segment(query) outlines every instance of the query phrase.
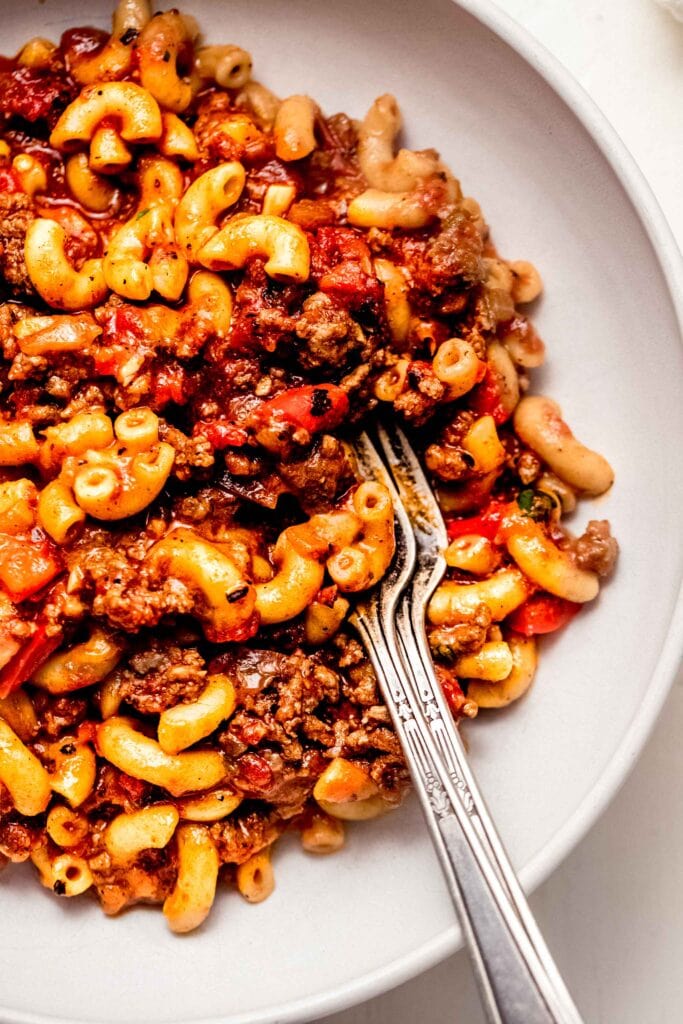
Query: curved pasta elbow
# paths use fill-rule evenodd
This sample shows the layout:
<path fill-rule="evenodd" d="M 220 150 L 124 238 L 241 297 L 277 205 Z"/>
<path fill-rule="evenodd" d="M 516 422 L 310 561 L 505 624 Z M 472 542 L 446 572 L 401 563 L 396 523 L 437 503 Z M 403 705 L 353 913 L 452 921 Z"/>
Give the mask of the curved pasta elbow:
<path fill-rule="evenodd" d="M 151 18 L 142 30 L 136 44 L 136 54 L 142 86 L 150 92 L 160 105 L 173 112 L 180 113 L 188 107 L 199 84 L 199 77 L 192 72 L 187 76 L 180 73 L 183 62 L 191 67 L 193 63 L 193 37 L 186 19 L 176 9 L 162 13 L 158 13 Z"/>
<path fill-rule="evenodd" d="M 161 748 L 167 753 L 176 754 L 213 733 L 223 721 L 229 718 L 235 707 L 236 699 L 234 686 L 227 676 L 219 673 L 210 676 L 206 686 L 196 701 L 178 704 L 164 711 L 160 716 L 158 728 L 158 737 Z"/>
<path fill-rule="evenodd" d="M 50 136 L 50 144 L 60 151 L 70 151 L 91 140 L 103 121 L 113 121 L 121 138 L 127 142 L 152 142 L 160 138 L 162 131 L 161 111 L 157 102 L 147 89 L 132 82 L 116 82 L 100 83 L 86 87 L 64 111 L 58 120 Z"/>
<path fill-rule="evenodd" d="M 312 99 L 305 95 L 294 95 L 283 100 L 276 113 L 273 130 L 277 158 L 288 162 L 303 159 L 316 149 L 315 122 L 319 109 Z"/>
<path fill-rule="evenodd" d="M 462 655 L 456 659 L 454 667 L 456 676 L 467 679 L 471 678 L 493 682 L 498 682 L 509 676 L 513 666 L 513 660 L 510 646 L 504 641 L 488 641 L 479 650 L 471 654 Z"/>
<path fill-rule="evenodd" d="M 435 376 L 447 387 L 447 400 L 453 401 L 470 391 L 483 377 L 486 365 L 478 357 L 472 345 L 464 339 L 453 338 L 441 343 L 433 359 L 433 369 Z"/>
<path fill-rule="evenodd" d="M 103 301 L 108 291 L 101 258 L 86 260 L 80 270 L 76 270 L 68 260 L 65 249 L 66 233 L 60 224 L 46 218 L 38 218 L 30 224 L 26 234 L 24 253 L 27 270 L 31 282 L 38 293 L 49 305 L 59 309 L 74 310 L 89 308 Z"/>
<path fill-rule="evenodd" d="M 4 719 L 0 717 L 0 781 L 7 790 L 13 805 L 19 813 L 30 817 L 40 814 L 46 810 L 51 797 L 51 787 L 48 773 L 39 760 L 20 739 Z"/>
<path fill-rule="evenodd" d="M 555 402 L 543 396 L 527 396 L 520 401 L 514 416 L 514 427 L 519 437 L 543 459 L 558 477 L 571 486 L 587 494 L 596 495 L 604 493 L 612 484 L 614 477 L 613 469 L 604 457 L 588 448 L 575 438 L 571 430 L 562 418 L 560 406 Z"/>
<path fill-rule="evenodd" d="M 160 494 L 170 474 L 175 458 L 175 451 L 172 446 L 161 441 L 147 451 L 137 452 L 124 462 L 118 455 L 118 447 L 111 451 L 91 452 L 86 460 L 86 465 L 79 469 L 74 477 L 73 488 L 75 498 L 81 509 L 94 518 L 109 521 L 127 518 L 142 511 Z"/>
<path fill-rule="evenodd" d="M 145 849 L 163 849 L 171 841 L 179 820 L 179 812 L 172 804 L 156 804 L 137 811 L 120 814 L 109 823 L 104 834 L 104 844 L 107 851 L 114 860 L 123 863 L 130 861 Z"/>
<path fill-rule="evenodd" d="M 410 329 L 411 309 L 408 298 L 409 290 L 408 282 L 404 271 L 389 260 L 379 258 L 374 260 L 375 273 L 384 286 L 384 302 L 387 319 L 393 340 L 400 344 L 406 341 Z"/>
<path fill-rule="evenodd" d="M 239 46 L 231 45 L 211 45 L 201 47 L 197 50 L 196 59 L 196 66 L 199 76 L 204 79 L 212 79 L 219 85 L 227 89 L 240 89 L 247 85 L 257 83 L 249 83 L 252 69 L 252 59 L 250 54 Z"/>
<path fill-rule="evenodd" d="M 196 824 L 183 824 L 177 830 L 176 837 L 178 861 L 178 872 L 173 890 L 164 902 L 163 911 L 170 929 L 176 933 L 186 933 L 199 927 L 207 917 L 214 902 L 220 864 L 218 853 L 207 827 Z"/>
<path fill-rule="evenodd" d="M 103 260 L 103 273 L 108 287 L 123 297 L 139 301 L 147 299 L 153 291 L 172 302 L 179 299 L 184 289 L 188 273 L 188 263 L 176 244 L 168 204 L 159 202 L 140 212 L 118 230 L 112 239 Z"/>
<path fill-rule="evenodd" d="M 38 519 L 42 527 L 57 544 L 64 544 L 71 540 L 85 520 L 85 513 L 74 500 L 71 489 L 60 481 L 56 480 L 50 482 L 40 493 L 38 500 Z"/>
<path fill-rule="evenodd" d="M 391 807 L 381 796 L 378 788 L 366 770 L 356 763 L 341 757 L 336 757 L 330 763 L 317 781 L 313 791 L 314 798 L 323 811 L 334 818 L 351 821 L 374 819 L 388 811 Z"/>
<path fill-rule="evenodd" d="M 236 563 L 219 549 L 190 530 L 177 529 L 153 546 L 147 555 L 146 562 L 150 569 L 181 580 L 200 598 L 195 613 L 202 621 L 205 634 L 212 642 L 242 641 L 252 635 L 258 625 L 254 612 L 257 602 L 257 589 L 245 580 Z"/>
<path fill-rule="evenodd" d="M 112 34 L 104 46 L 94 54 L 79 54 L 69 61 L 69 71 L 74 80 L 83 85 L 123 78 L 132 68 L 134 42 L 151 17 L 151 9 L 149 0 L 119 0 L 112 18 Z"/>
<path fill-rule="evenodd" d="M 275 887 L 274 873 L 272 868 L 270 847 L 266 847 L 254 854 L 246 861 L 238 866 L 236 873 L 236 882 L 239 893 L 250 903 L 260 903 L 271 895 Z"/>
<path fill-rule="evenodd" d="M 299 615 L 312 601 L 322 586 L 324 575 L 324 566 L 314 557 L 299 550 L 295 542 L 297 527 L 286 529 L 279 537 L 274 550 L 273 558 L 277 571 L 272 579 L 255 585 L 256 599 L 256 607 L 261 623 L 267 625 L 286 621 Z"/>
<path fill-rule="evenodd" d="M 199 263 L 212 270 L 238 269 L 242 267 L 250 257 L 261 256 L 266 258 L 265 271 L 272 279 L 285 281 L 290 280 L 302 282 L 308 280 L 310 269 L 310 250 L 305 234 L 299 226 L 282 218 L 270 215 L 257 214 L 241 216 L 231 220 L 203 246 L 198 254 Z"/>
<path fill-rule="evenodd" d="M 79 807 L 87 798 L 94 788 L 96 776 L 96 759 L 94 751 L 89 744 L 80 741 L 75 737 L 63 737 L 49 746 L 47 752 L 52 767 L 49 776 L 52 790 L 65 798 L 72 808 Z"/>
<path fill-rule="evenodd" d="M 434 625 L 440 626 L 453 625 L 466 620 L 482 605 L 488 608 L 494 621 L 501 621 L 526 600 L 532 588 L 522 572 L 513 567 L 500 569 L 488 578 L 471 583 L 460 583 L 450 580 L 440 584 L 429 603 L 427 613 L 429 621 Z"/>
<path fill-rule="evenodd" d="M 353 496 L 353 508 L 360 521 L 361 536 L 356 542 L 344 546 L 327 560 L 329 574 L 343 592 L 357 592 L 368 588 L 382 579 L 392 561 L 395 549 L 393 501 L 387 488 L 378 483 L 367 481 L 359 486 Z"/>
<path fill-rule="evenodd" d="M 243 190 L 246 178 L 245 168 L 235 160 L 210 169 L 193 181 L 181 199 L 176 210 L 174 219 L 176 239 L 187 259 L 195 263 L 199 261 L 199 254 L 205 244 L 218 232 L 217 221 L 221 214 L 238 200 Z"/>
<path fill-rule="evenodd" d="M 356 196 L 348 205 L 347 218 L 349 223 L 357 227 L 368 228 L 374 227 L 388 230 L 399 229 L 409 230 L 423 228 L 432 221 L 436 215 L 436 211 L 426 195 L 421 190 L 394 192 L 371 188 Z"/>
<path fill-rule="evenodd" d="M 473 699 L 480 708 L 501 708 L 520 698 L 529 688 L 534 678 L 537 666 L 537 644 L 534 637 L 525 637 L 511 632 L 506 639 L 511 653 L 512 665 L 510 672 L 504 679 L 494 682 L 488 682 L 477 679 L 471 680 L 468 686 L 468 698 Z"/>
<path fill-rule="evenodd" d="M 514 523 L 505 530 L 505 543 L 511 557 L 528 578 L 540 588 L 571 602 L 584 603 L 594 599 L 599 591 L 599 579 L 596 573 L 579 568 L 567 552 L 558 548 L 537 523 L 528 520 L 521 523 Z"/>
<path fill-rule="evenodd" d="M 101 682 L 116 666 L 126 646 L 121 638 L 95 627 L 87 640 L 68 649 L 57 653 L 48 658 L 33 675 L 32 683 L 52 694 L 65 694 Z"/>
<path fill-rule="evenodd" d="M 435 153 L 423 153 L 402 149 L 395 155 L 394 144 L 401 127 L 402 120 L 395 97 L 390 94 L 384 94 L 376 99 L 360 125 L 358 136 L 358 159 L 361 171 L 371 188 L 393 193 L 411 191 L 421 182 L 438 172 L 440 163 Z"/>
<path fill-rule="evenodd" d="M 156 741 L 139 732 L 129 720 L 114 715 L 98 726 L 96 741 L 99 753 L 116 767 L 135 778 L 163 788 L 175 797 L 200 791 L 212 789 L 224 780 L 226 775 L 226 765 L 222 754 L 214 750 L 204 750 L 190 751 L 175 755 L 166 754 Z"/>

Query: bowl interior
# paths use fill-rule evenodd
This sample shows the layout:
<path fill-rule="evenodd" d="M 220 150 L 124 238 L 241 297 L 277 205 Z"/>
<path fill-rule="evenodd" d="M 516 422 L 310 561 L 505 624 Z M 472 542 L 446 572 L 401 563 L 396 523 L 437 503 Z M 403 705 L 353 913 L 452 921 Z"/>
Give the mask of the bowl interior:
<path fill-rule="evenodd" d="M 533 388 L 558 398 L 578 437 L 605 453 L 617 469 L 614 492 L 579 511 L 577 527 L 590 518 L 610 518 L 623 549 L 618 572 L 597 603 L 558 638 L 545 643 L 537 683 L 526 699 L 506 712 L 483 714 L 466 730 L 473 762 L 501 833 L 527 883 L 536 883 L 554 867 L 578 818 L 584 830 L 616 781 L 608 768 L 620 758 L 617 774 L 625 774 L 628 737 L 647 702 L 657 701 L 666 684 L 661 674 L 652 682 L 673 615 L 681 577 L 683 542 L 679 512 L 683 491 L 678 451 L 683 440 L 682 355 L 673 307 L 653 246 L 615 172 L 578 118 L 528 62 L 475 18 L 447 0 L 297 1 L 284 6 L 277 0 L 184 0 L 182 8 L 196 15 L 210 42 L 238 42 L 253 52 L 256 76 L 282 95 L 307 91 L 329 113 L 342 109 L 359 118 L 377 95 L 390 90 L 400 99 L 409 146 L 439 148 L 466 190 L 480 201 L 502 255 L 532 260 L 541 270 L 547 290 L 534 318 L 549 348 L 548 365 L 533 377 Z M 183 940 L 169 936 L 159 913 L 140 909 L 108 922 L 88 900 L 66 904 L 40 889 L 28 868 L 6 871 L 0 878 L 3 927 L 0 931 L 0 1015 L 4 1020 L 133 1021 L 160 1022 L 217 1019 L 233 1022 L 311 1019 L 380 990 L 452 949 L 457 938 L 451 909 L 414 800 L 385 820 L 352 828 L 346 850 L 332 859 L 312 859 L 286 840 L 275 855 L 278 890 L 265 904 L 250 908 L 236 894 L 224 893 L 202 931 Z M 2 49 L 11 53 L 31 35 L 57 37 L 69 24 L 108 24 L 110 3 L 94 0 L 83 10 L 64 0 L 4 6 Z"/>

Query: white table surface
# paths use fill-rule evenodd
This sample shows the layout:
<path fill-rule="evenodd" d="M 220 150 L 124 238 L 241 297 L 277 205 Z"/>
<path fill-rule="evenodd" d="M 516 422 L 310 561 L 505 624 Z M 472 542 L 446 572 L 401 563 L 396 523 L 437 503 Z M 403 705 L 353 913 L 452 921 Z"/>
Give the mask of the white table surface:
<path fill-rule="evenodd" d="M 617 798 L 584 840 L 530 901 L 550 946 L 586 1019 L 591 1024 L 679 1024 L 683 1017 L 683 839 L 683 671 L 677 681 L 645 751 Z M 683 26 L 651 0 L 498 0 L 499 6 L 528 29 L 573 73 L 611 121 L 643 170 L 683 249 Z M 466 957 L 461 952 L 410 983 L 356 1008 L 325 1018 L 327 1024 L 484 1024 Z"/>

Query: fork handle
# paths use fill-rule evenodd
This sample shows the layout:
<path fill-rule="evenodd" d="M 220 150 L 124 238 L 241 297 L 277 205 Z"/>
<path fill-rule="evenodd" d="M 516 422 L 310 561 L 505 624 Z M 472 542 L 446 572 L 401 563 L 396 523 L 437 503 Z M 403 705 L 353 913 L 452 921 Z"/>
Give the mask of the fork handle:
<path fill-rule="evenodd" d="M 560 1001 L 553 998 L 553 985 L 526 932 L 441 759 L 417 698 L 404 683 L 405 670 L 398 658 L 398 637 L 385 639 L 377 617 L 361 610 L 354 618 L 387 699 L 387 703 L 402 744 L 413 780 L 466 940 L 489 1024 L 578 1024 L 578 1015 L 564 1012 Z"/>
<path fill-rule="evenodd" d="M 581 1019 L 540 931 L 494 824 L 470 766 L 460 734 L 453 722 L 434 671 L 424 626 L 424 616 L 419 614 L 419 606 L 405 594 L 400 603 L 396 621 L 404 666 L 408 672 L 450 777 L 457 789 L 466 810 L 483 844 L 513 907 L 522 924 L 547 976 L 545 986 L 558 1008 L 558 1012 L 567 1024 L 581 1024 Z"/>

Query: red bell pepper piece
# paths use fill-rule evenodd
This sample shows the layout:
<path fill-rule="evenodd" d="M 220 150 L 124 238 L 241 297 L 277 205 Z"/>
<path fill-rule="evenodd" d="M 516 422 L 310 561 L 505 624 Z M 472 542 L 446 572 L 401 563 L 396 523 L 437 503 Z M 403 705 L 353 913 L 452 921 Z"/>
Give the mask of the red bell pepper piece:
<path fill-rule="evenodd" d="M 62 637 L 59 633 L 53 636 L 47 636 L 45 624 L 39 624 L 33 635 L 0 671 L 0 698 L 4 698 L 29 680 L 37 669 L 61 643 Z"/>
<path fill-rule="evenodd" d="M 510 509 L 510 503 L 492 500 L 482 512 L 476 515 L 464 518 L 449 519 L 446 524 L 448 537 L 450 541 L 462 536 L 472 534 L 485 537 L 494 543 L 504 517 Z"/>
<path fill-rule="evenodd" d="M 264 425 L 274 422 L 284 422 L 312 433 L 335 428 L 345 419 L 349 412 L 349 402 L 346 392 L 335 384 L 323 384 L 319 385 L 305 385 L 287 390 L 263 404 L 258 413 L 259 422 Z"/>
<path fill-rule="evenodd" d="M 6 534 L 0 534 L 0 582 L 7 593 L 15 602 L 20 602 L 39 591 L 58 575 L 61 569 L 54 547 L 47 537 L 43 536 L 38 539 L 26 539 Z"/>
<path fill-rule="evenodd" d="M 526 636 L 549 633 L 560 629 L 573 619 L 583 605 L 543 592 L 539 592 L 532 595 L 509 616 L 507 623 L 512 629 Z"/>

